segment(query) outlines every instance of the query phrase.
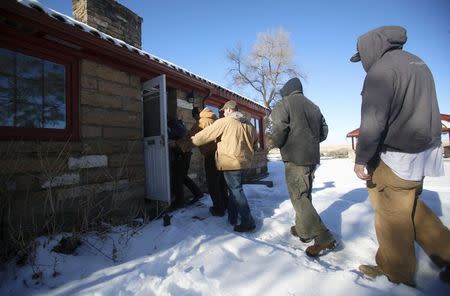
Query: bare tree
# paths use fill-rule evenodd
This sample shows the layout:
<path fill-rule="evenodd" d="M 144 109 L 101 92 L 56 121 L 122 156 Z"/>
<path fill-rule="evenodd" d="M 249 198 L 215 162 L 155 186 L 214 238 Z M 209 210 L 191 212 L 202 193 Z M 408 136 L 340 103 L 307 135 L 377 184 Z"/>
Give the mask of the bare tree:
<path fill-rule="evenodd" d="M 248 86 L 257 92 L 260 97 L 256 99 L 270 110 L 279 99 L 278 88 L 284 84 L 289 78 L 302 76 L 297 70 L 297 66 L 293 63 L 294 53 L 293 47 L 289 38 L 289 33 L 282 28 L 258 34 L 256 42 L 252 50 L 248 55 L 244 55 L 241 45 L 239 45 L 232 49 L 227 50 L 226 56 L 231 65 L 228 72 L 232 75 L 232 82 L 237 86 Z"/>

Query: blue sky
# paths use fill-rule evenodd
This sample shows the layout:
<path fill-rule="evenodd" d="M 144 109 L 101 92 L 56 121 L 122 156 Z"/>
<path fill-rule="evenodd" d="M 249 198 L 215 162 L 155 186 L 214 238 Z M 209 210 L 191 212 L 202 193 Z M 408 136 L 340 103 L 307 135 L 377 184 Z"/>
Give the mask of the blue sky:
<path fill-rule="evenodd" d="M 360 63 L 349 63 L 349 58 L 355 51 L 357 37 L 370 30 L 383 25 L 401 25 L 408 30 L 408 39 L 404 49 L 422 58 L 429 66 L 434 76 L 441 113 L 450 114 L 450 0 L 414 0 L 340 1 L 260 0 L 256 1 L 232 0 L 223 1 L 201 0 L 193 1 L 177 0 L 151 1 L 119 0 L 119 2 L 134 11 L 144 19 L 142 28 L 143 38 L 143 49 L 219 84 L 251 97 L 250 93 L 236 89 L 230 82 L 230 77 L 226 76 L 228 65 L 225 56 L 225 50 L 234 47 L 239 43 L 248 51 L 256 41 L 257 34 L 282 27 L 289 33 L 296 53 L 295 61 L 307 78 L 303 82 L 305 95 L 320 107 L 328 123 L 330 131 L 325 144 L 345 144 L 351 141 L 345 137 L 347 132 L 359 127 L 360 115 L 361 89 L 365 74 Z M 71 16 L 71 0 L 40 0 L 45 6 Z"/>

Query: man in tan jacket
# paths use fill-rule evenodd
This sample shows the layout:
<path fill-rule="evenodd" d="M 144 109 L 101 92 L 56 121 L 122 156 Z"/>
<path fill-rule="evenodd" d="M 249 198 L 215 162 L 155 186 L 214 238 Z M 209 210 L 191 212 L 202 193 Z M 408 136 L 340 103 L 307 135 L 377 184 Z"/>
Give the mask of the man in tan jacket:
<path fill-rule="evenodd" d="M 217 141 L 216 162 L 216 166 L 218 170 L 223 171 L 225 180 L 230 191 L 230 195 L 228 205 L 228 220 L 234 227 L 234 231 L 241 232 L 251 231 L 255 229 L 255 223 L 250 211 L 249 205 L 243 190 L 242 183 L 245 170 L 250 168 L 252 161 L 257 140 L 256 129 L 244 115 L 238 111 L 238 107 L 236 102 L 231 100 L 226 103 L 221 110 L 224 112 L 224 117 L 217 120 L 211 125 L 201 131 L 191 138 L 194 145 L 200 146 L 210 142 Z M 237 225 L 237 220 L 239 214 L 241 220 L 239 225 Z"/>

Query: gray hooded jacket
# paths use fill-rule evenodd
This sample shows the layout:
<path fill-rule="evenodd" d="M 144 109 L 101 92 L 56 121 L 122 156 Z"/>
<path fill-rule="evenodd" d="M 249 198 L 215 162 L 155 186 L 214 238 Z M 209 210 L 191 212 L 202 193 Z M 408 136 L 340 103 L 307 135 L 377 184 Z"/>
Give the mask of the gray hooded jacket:
<path fill-rule="evenodd" d="M 317 106 L 304 96 L 301 83 L 298 78 L 293 78 L 284 85 L 280 91 L 282 99 L 274 108 L 271 114 L 273 128 L 272 135 L 273 144 L 280 149 L 283 161 L 290 162 L 300 165 L 314 165 L 320 163 L 320 150 L 319 143 L 326 139 L 328 132 L 328 127 L 323 116 L 320 111 L 319 107 Z"/>
<path fill-rule="evenodd" d="M 386 149 L 412 153 L 418 153 L 441 143 L 441 127 L 440 116 L 432 74 L 426 64 L 418 57 L 402 50 L 403 45 L 407 40 L 405 28 L 395 26 L 385 26 L 366 33 L 358 38 L 357 46 L 363 67 L 367 73 L 362 92 L 361 122 L 355 162 L 359 164 L 366 164 L 372 159 L 376 159 L 380 151 Z"/>

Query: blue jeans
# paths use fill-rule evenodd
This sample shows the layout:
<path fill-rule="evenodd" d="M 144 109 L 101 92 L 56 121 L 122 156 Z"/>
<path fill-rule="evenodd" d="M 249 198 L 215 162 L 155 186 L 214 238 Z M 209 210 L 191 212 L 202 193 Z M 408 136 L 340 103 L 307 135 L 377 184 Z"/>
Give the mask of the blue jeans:
<path fill-rule="evenodd" d="M 242 225 L 254 225 L 255 223 L 250 211 L 247 199 L 243 191 L 242 182 L 244 174 L 244 170 L 235 170 L 231 171 L 223 171 L 224 177 L 228 187 L 230 194 L 228 202 L 228 217 L 229 221 L 237 222 L 238 214 L 240 215 Z"/>

